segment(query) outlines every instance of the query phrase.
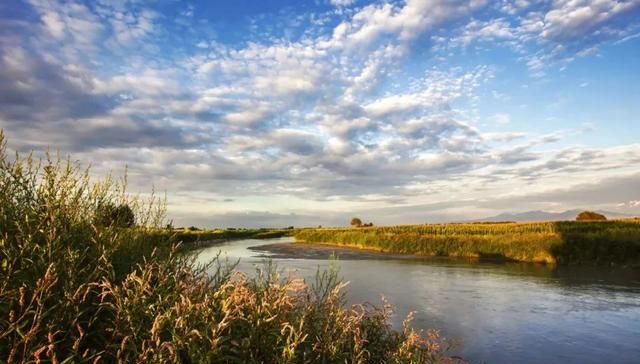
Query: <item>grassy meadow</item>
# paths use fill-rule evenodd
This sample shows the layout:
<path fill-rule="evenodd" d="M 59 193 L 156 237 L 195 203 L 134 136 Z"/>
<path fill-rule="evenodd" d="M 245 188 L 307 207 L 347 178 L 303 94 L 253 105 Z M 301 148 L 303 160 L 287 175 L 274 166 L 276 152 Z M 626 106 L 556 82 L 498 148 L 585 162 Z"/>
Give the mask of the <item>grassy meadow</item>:
<path fill-rule="evenodd" d="M 346 305 L 336 270 L 320 272 L 312 282 L 279 277 L 270 265 L 251 276 L 234 273 L 232 268 L 216 261 L 205 267 L 194 267 L 193 261 L 175 251 L 179 233 L 163 233 L 165 202 L 155 197 L 141 199 L 126 192 L 126 179 L 92 181 L 89 172 L 68 160 L 50 158 L 40 161 L 29 156 L 9 155 L 0 130 L 0 363 L 384 363 L 449 363 L 458 361 L 444 356 L 448 344 L 434 332 L 416 332 L 407 323 L 398 331 L 389 326 L 390 306 Z"/>
<path fill-rule="evenodd" d="M 583 263 L 609 265 L 623 265 L 636 266 L 640 265 L 640 219 L 627 219 L 595 222 L 577 221 L 521 223 L 477 223 L 455 224 L 435 224 L 377 227 L 296 229 L 295 237 L 299 242 L 332 244 L 344 246 L 369 249 L 386 252 L 432 256 L 487 258 L 495 258 L 531 262 L 570 264 Z"/>

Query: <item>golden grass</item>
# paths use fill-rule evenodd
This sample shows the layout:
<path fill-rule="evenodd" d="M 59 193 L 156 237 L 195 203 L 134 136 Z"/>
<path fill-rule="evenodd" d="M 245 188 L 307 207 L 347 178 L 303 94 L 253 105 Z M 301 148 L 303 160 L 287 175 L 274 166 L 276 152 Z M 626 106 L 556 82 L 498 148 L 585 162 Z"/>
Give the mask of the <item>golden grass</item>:
<path fill-rule="evenodd" d="M 562 222 L 502 223 L 435 224 L 356 228 L 299 229 L 295 233 L 296 239 L 302 242 L 332 244 L 370 249 L 386 252 L 434 256 L 468 257 L 477 258 L 497 258 L 521 261 L 544 263 L 586 263 L 632 265 L 640 265 L 640 221 L 636 219 L 589 222 L 566 221 Z"/>

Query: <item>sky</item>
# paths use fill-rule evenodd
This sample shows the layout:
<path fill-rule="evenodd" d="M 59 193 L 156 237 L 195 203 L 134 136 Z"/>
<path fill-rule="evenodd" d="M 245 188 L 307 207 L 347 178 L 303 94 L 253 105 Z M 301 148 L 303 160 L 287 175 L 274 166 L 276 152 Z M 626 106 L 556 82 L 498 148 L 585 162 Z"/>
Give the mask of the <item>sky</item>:
<path fill-rule="evenodd" d="M 0 2 L 0 124 L 13 151 L 55 150 L 93 168 L 94 175 L 119 174 L 127 167 L 130 190 L 146 194 L 153 189 L 167 193 L 168 213 L 176 226 L 224 227 L 346 225 L 354 215 L 378 225 L 457 221 L 530 210 L 598 209 L 640 216 L 640 0 L 499 0 L 417 0 L 395 1 L 334 0 L 188 1 L 168 0 L 16 0 Z"/>

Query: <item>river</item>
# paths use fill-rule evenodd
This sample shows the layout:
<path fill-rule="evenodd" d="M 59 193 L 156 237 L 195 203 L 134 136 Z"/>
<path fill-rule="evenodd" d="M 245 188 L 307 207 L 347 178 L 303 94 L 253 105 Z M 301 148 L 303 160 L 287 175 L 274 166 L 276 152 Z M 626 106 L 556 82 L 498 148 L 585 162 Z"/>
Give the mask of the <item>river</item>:
<path fill-rule="evenodd" d="M 346 292 L 349 302 L 362 302 L 381 303 L 381 295 L 396 307 L 393 324 L 398 325 L 410 310 L 415 312 L 414 328 L 436 328 L 456 345 L 449 353 L 461 356 L 474 363 L 640 363 L 640 270 L 585 267 L 557 267 L 524 263 L 487 263 L 445 259 L 400 259 L 371 256 L 358 257 L 356 253 L 344 254 L 338 251 L 338 265 L 342 279 L 350 282 Z M 220 252 L 231 261 L 239 260 L 238 270 L 251 273 L 269 257 L 285 275 L 291 273 L 304 277 L 312 277 L 318 268 L 326 268 L 329 263 L 325 256 L 310 256 L 300 249 L 285 255 L 261 247 L 292 243 L 292 238 L 263 240 L 240 240 L 209 247 L 197 251 L 198 262 L 207 262 Z"/>

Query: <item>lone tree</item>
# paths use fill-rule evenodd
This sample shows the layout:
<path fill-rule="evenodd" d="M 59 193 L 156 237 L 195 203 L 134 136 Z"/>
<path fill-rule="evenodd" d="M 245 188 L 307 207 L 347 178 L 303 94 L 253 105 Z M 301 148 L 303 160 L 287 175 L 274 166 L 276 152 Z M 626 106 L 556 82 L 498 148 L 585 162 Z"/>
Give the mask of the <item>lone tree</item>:
<path fill-rule="evenodd" d="M 357 218 L 358 217 L 353 217 L 350 224 L 355 227 L 359 227 L 362 226 L 362 222 L 361 219 Z"/>
<path fill-rule="evenodd" d="M 95 222 L 97 226 L 126 228 L 135 226 L 135 216 L 133 210 L 126 204 L 115 205 L 110 203 L 99 205 L 96 211 Z"/>
<path fill-rule="evenodd" d="M 579 213 L 576 218 L 577 221 L 605 221 L 608 219 L 602 214 L 601 214 L 591 211 L 582 211 L 584 212 Z"/>

